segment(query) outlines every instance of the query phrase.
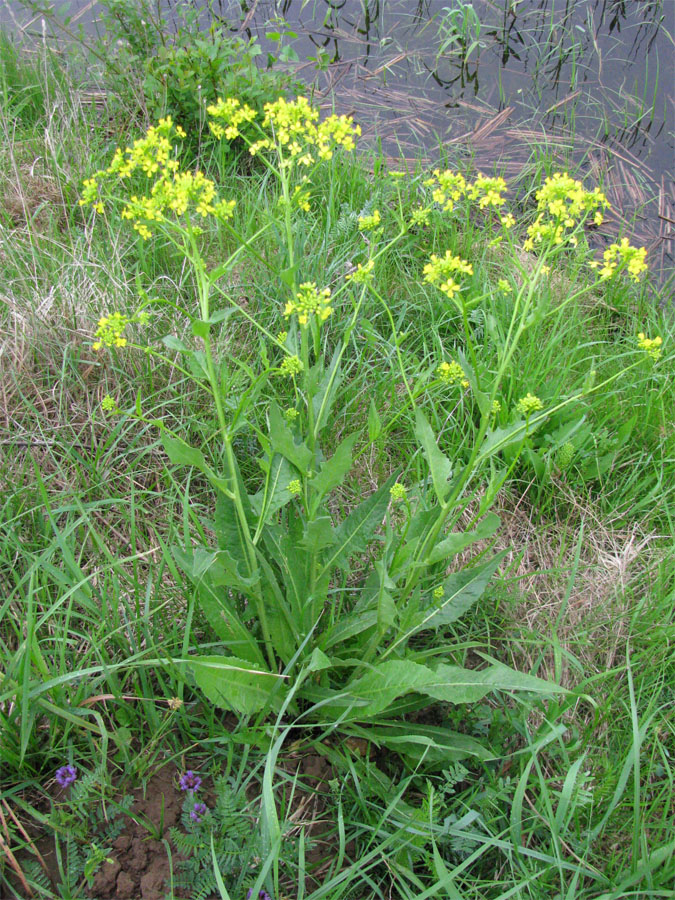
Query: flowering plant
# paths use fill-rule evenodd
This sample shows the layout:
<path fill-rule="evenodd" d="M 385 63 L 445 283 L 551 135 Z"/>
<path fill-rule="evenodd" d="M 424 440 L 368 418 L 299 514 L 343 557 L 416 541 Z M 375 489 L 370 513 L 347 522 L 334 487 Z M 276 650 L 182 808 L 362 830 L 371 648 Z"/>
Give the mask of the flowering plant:
<path fill-rule="evenodd" d="M 528 438 L 551 414 L 579 399 L 573 396 L 550 406 L 530 392 L 508 407 L 501 390 L 522 336 L 548 315 L 539 287 L 556 258 L 579 244 L 587 220 L 609 205 L 601 192 L 589 192 L 566 175 L 555 176 L 537 195 L 538 209 L 525 244 L 538 252 L 529 271 L 517 259 L 512 214 L 505 210 L 505 181 L 480 175 L 472 183 L 456 173 L 436 171 L 422 186 L 420 204 L 410 220 L 399 208 L 360 216 L 358 226 L 364 236 L 364 259 L 338 283 L 317 283 L 305 275 L 297 238 L 314 198 L 313 173 L 335 154 L 353 152 L 360 130 L 348 116 L 323 118 L 305 98 L 268 103 L 262 115 L 236 98 L 224 98 L 209 107 L 211 133 L 221 141 L 243 140 L 268 169 L 276 192 L 272 224 L 279 241 L 276 267 L 256 245 L 266 226 L 249 238 L 236 229 L 236 202 L 220 196 L 217 185 L 203 174 L 182 168 L 179 148 L 183 135 L 168 117 L 86 182 L 82 201 L 101 215 L 116 203 L 144 241 L 162 233 L 184 256 L 194 273 L 198 308 L 181 310 L 191 321 L 193 345 L 167 335 L 164 345 L 182 356 L 180 369 L 210 395 L 219 427 L 207 454 L 155 419 L 170 461 L 200 471 L 216 493 L 212 542 L 175 548 L 174 557 L 191 581 L 203 611 L 222 645 L 222 653 L 191 656 L 188 664 L 195 682 L 214 704 L 248 715 L 286 710 L 315 719 L 331 718 L 343 727 L 435 700 L 468 704 L 496 689 L 550 694 L 556 686 L 493 661 L 473 671 L 454 664 L 446 650 L 415 650 L 415 639 L 427 630 L 451 625 L 480 598 L 503 558 L 501 553 L 456 570 L 452 561 L 475 542 L 489 540 L 500 524 L 490 508 Z M 473 265 L 452 250 L 428 255 L 418 277 L 461 317 L 465 342 L 450 359 L 439 358 L 419 383 L 410 384 L 397 327 L 373 276 L 388 254 L 434 217 L 462 211 L 494 229 L 513 257 L 519 283 L 499 279 L 498 289 L 512 297 L 511 323 L 500 341 L 497 370 L 487 372 L 477 359 L 469 318 L 485 298 L 476 285 Z M 349 434 L 327 455 L 332 423 L 346 374 L 342 367 L 367 298 L 381 304 L 391 324 L 405 409 L 412 411 L 425 468 L 421 478 L 393 474 L 340 519 L 329 501 L 354 466 L 358 434 Z M 221 282 L 246 253 L 275 277 L 288 330 L 278 334 L 230 297 Z M 236 397 L 229 396 L 225 361 L 217 356 L 213 334 L 237 315 L 247 320 L 266 344 L 259 371 L 249 371 L 250 385 Z M 424 407 L 430 397 L 470 403 L 475 424 L 464 459 L 451 459 L 443 452 Z M 202 221 L 213 220 L 236 247 L 226 260 L 209 269 L 200 242 Z M 262 479 L 253 486 L 242 475 L 234 439 L 244 431 L 256 438 Z M 122 332 L 146 313 L 130 318 L 112 314 L 101 320 L 96 345 L 117 348 L 130 344 Z M 252 405 L 285 383 L 286 409 L 273 399 L 265 401 L 267 430 L 252 425 Z M 400 413 L 386 425 L 369 415 L 369 439 L 384 438 Z M 630 275 L 639 277 L 643 256 L 620 250 Z M 460 753 L 482 755 L 480 744 L 457 734 Z M 640 345 L 654 361 L 661 346 L 641 334 Z M 592 289 L 593 283 L 566 297 L 563 306 Z M 468 527 L 458 525 L 469 507 L 475 511 Z M 140 400 L 132 414 L 144 419 Z M 118 411 L 111 397 L 107 411 Z M 154 347 L 142 348 L 164 358 Z"/>

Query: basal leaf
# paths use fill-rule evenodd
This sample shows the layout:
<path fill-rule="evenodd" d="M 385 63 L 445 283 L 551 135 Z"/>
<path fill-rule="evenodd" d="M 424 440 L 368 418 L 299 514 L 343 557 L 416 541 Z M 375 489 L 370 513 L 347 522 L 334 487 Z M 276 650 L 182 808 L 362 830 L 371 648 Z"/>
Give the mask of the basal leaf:
<path fill-rule="evenodd" d="M 199 687 L 205 694 L 210 702 L 221 708 L 228 709 L 244 715 L 253 715 L 264 707 L 269 700 L 271 691 L 275 688 L 281 676 L 253 667 L 245 660 L 236 657 L 220 656 L 201 656 L 190 659 L 189 666 Z"/>
<path fill-rule="evenodd" d="M 478 701 L 493 690 L 524 691 L 549 696 L 564 689 L 555 684 L 515 670 L 500 663 L 494 663 L 483 670 L 469 670 L 456 666 L 441 664 L 435 668 L 436 681 L 428 683 L 420 688 L 421 692 L 440 701 L 461 704 Z"/>

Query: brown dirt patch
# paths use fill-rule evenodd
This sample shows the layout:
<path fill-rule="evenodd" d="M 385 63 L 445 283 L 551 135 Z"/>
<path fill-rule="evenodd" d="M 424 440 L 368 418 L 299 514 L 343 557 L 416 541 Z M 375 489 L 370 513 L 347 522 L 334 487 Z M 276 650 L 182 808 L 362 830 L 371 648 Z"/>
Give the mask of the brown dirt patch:
<path fill-rule="evenodd" d="M 98 900 L 163 900 L 167 893 L 166 886 L 170 873 L 170 865 L 165 846 L 161 841 L 155 840 L 145 827 L 129 818 L 124 831 L 114 842 L 110 858 L 112 862 L 105 863 L 96 874 L 89 896 Z M 140 790 L 135 791 L 132 813 L 141 816 L 157 828 L 163 823 L 164 832 L 179 823 L 183 798 L 175 783 L 175 770 L 163 769 L 148 781 L 144 792 Z"/>

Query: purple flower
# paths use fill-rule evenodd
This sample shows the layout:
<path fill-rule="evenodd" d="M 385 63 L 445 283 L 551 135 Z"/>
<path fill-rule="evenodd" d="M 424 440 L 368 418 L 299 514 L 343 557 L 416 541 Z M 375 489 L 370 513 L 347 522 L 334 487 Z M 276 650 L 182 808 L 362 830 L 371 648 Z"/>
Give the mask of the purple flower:
<path fill-rule="evenodd" d="M 269 894 L 265 891 L 261 890 L 258 895 L 258 900 L 272 900 Z M 247 896 L 247 900 L 251 900 L 253 896 L 253 889 L 251 888 L 248 892 Z"/>
<path fill-rule="evenodd" d="M 181 790 L 186 791 L 195 791 L 200 788 L 202 781 L 200 776 L 191 770 L 189 770 L 179 778 L 179 785 Z"/>
<path fill-rule="evenodd" d="M 75 782 L 77 778 L 77 770 L 75 766 L 68 764 L 57 769 L 55 778 L 57 782 L 62 788 L 66 788 Z"/>
<path fill-rule="evenodd" d="M 197 823 L 200 822 L 202 817 L 207 813 L 208 809 L 206 805 L 202 802 L 196 802 L 190 812 L 190 818 Z"/>

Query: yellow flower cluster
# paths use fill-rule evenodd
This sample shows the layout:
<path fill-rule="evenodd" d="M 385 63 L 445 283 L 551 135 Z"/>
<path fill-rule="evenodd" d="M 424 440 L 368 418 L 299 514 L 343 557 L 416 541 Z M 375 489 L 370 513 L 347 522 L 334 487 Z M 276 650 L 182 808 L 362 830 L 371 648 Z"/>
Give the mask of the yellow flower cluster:
<path fill-rule="evenodd" d="M 303 325 L 307 324 L 311 315 L 316 315 L 320 321 L 325 321 L 333 311 L 330 302 L 331 293 L 329 288 L 318 290 L 315 282 L 306 282 L 301 284 L 294 300 L 288 302 L 284 311 L 284 316 L 289 316 L 295 313 L 298 317 L 298 321 Z"/>
<path fill-rule="evenodd" d="M 433 592 L 433 596 L 435 600 L 439 601 L 443 598 L 444 594 L 444 588 L 442 585 L 438 585 Z"/>
<path fill-rule="evenodd" d="M 358 223 L 360 230 L 374 230 L 381 222 L 381 217 L 379 212 L 377 209 L 370 215 L 362 216 L 358 218 Z"/>
<path fill-rule="evenodd" d="M 364 284 L 372 280 L 373 276 L 372 273 L 375 265 L 374 260 L 370 259 L 364 264 L 359 263 L 354 271 L 346 275 L 346 279 L 356 284 Z"/>
<path fill-rule="evenodd" d="M 431 211 L 429 208 L 419 207 L 413 211 L 410 220 L 410 225 L 414 226 L 429 225 Z"/>
<path fill-rule="evenodd" d="M 642 332 L 638 334 L 638 347 L 646 352 L 650 356 L 652 360 L 656 361 L 660 358 L 661 352 L 662 338 L 658 336 L 652 339 L 648 338 L 645 333 Z"/>
<path fill-rule="evenodd" d="M 602 264 L 598 261 L 592 261 L 589 265 L 593 268 L 599 268 L 600 279 L 605 280 L 610 278 L 618 271 L 627 270 L 632 280 L 638 281 L 642 273 L 647 270 L 646 258 L 647 252 L 645 247 L 638 248 L 631 245 L 627 238 L 622 238 L 619 244 L 613 243 L 604 251 Z"/>
<path fill-rule="evenodd" d="M 299 479 L 294 479 L 289 482 L 288 487 L 288 491 L 293 495 L 298 495 L 302 493 L 302 485 Z"/>
<path fill-rule="evenodd" d="M 497 286 L 499 290 L 505 293 L 512 293 L 512 288 L 510 283 L 506 279 L 500 278 L 497 283 Z"/>
<path fill-rule="evenodd" d="M 440 169 L 435 169 L 431 177 L 424 181 L 424 185 L 433 188 L 432 195 L 433 200 L 441 206 L 445 211 L 449 212 L 453 210 L 455 203 L 465 195 L 467 187 L 466 181 L 460 173 L 456 173 L 450 170 L 441 171 Z"/>
<path fill-rule="evenodd" d="M 256 118 L 257 114 L 255 110 L 246 104 L 241 104 L 237 98 L 219 98 L 216 103 L 207 107 L 207 111 L 214 121 L 209 121 L 209 128 L 216 138 L 221 139 L 225 137 L 229 142 L 240 136 L 240 126 L 244 123 L 250 123 Z"/>
<path fill-rule="evenodd" d="M 543 409 L 543 402 L 536 396 L 529 393 L 519 400 L 516 406 L 517 411 L 522 415 L 528 418 L 535 412 Z"/>
<path fill-rule="evenodd" d="M 113 414 L 119 411 L 117 401 L 110 395 L 106 395 L 103 399 L 101 403 L 101 407 L 104 412 L 108 413 Z"/>
<path fill-rule="evenodd" d="M 469 384 L 464 371 L 459 363 L 455 361 L 449 362 L 445 361 L 438 366 L 436 372 L 437 376 L 443 383 L 451 385 L 459 384 L 464 388 L 468 388 Z"/>
<path fill-rule="evenodd" d="M 390 489 L 390 497 L 393 502 L 399 502 L 405 500 L 407 496 L 407 492 L 405 487 L 403 484 L 396 482 Z"/>
<path fill-rule="evenodd" d="M 443 257 L 439 257 L 434 254 L 430 257 L 430 262 L 425 265 L 423 272 L 425 281 L 436 286 L 452 299 L 461 287 L 452 276 L 458 273 L 472 275 L 474 270 L 471 264 L 459 257 L 454 255 L 448 250 Z"/>
<path fill-rule="evenodd" d="M 293 199 L 299 208 L 306 212 L 309 212 L 311 208 L 310 203 L 310 191 L 301 187 L 303 186 L 297 185 L 294 190 Z"/>
<path fill-rule="evenodd" d="M 261 125 L 262 130 L 270 132 L 270 136 L 264 136 L 249 145 L 249 153 L 254 156 L 262 150 L 276 146 L 282 158 L 282 165 L 287 166 L 294 162 L 310 167 L 317 159 L 330 159 L 337 146 L 351 152 L 355 147 L 355 138 L 361 134 L 360 126 L 354 125 L 352 117 L 331 115 L 319 123 L 319 111 L 313 107 L 307 98 L 299 97 L 292 101 L 281 98 L 264 106 L 264 113 Z M 254 121 L 257 116 L 255 110 L 233 98 L 219 99 L 217 103 L 206 108 L 212 119 L 208 125 L 216 137 L 231 140 L 241 135 L 240 125 Z"/>
<path fill-rule="evenodd" d="M 505 180 L 500 177 L 490 177 L 479 174 L 473 184 L 467 185 L 467 194 L 469 198 L 474 201 L 478 201 L 479 208 L 484 209 L 490 206 L 497 207 L 505 204 L 505 199 L 502 195 L 506 192 L 507 188 Z"/>
<path fill-rule="evenodd" d="M 185 132 L 178 126 L 174 126 L 171 117 L 166 117 L 147 131 L 146 135 L 124 150 L 118 147 L 108 168 L 97 172 L 84 182 L 80 205 L 92 205 L 97 212 L 104 211 L 99 189 L 112 177 L 126 179 L 138 172 L 155 181 L 143 195 L 132 195 L 122 209 L 121 216 L 133 222 L 133 227 L 145 240 L 152 235 L 151 225 L 164 219 L 169 212 L 181 217 L 191 209 L 203 218 L 209 215 L 225 220 L 232 216 L 236 201 L 218 200 L 215 184 L 200 172 L 181 171 L 178 160 L 172 157 L 172 137 L 185 137 Z"/>
<path fill-rule="evenodd" d="M 547 177 L 543 185 L 536 194 L 538 216 L 535 221 L 528 229 L 528 237 L 524 244 L 524 249 L 529 252 L 537 244 L 561 244 L 567 239 L 572 246 L 578 245 L 578 239 L 575 234 L 567 235 L 567 230 L 572 229 L 589 215 L 594 214 L 593 221 L 597 226 L 603 223 L 603 213 L 610 205 L 604 193 L 597 188 L 591 191 L 585 190 L 581 182 L 572 178 L 566 172 Z"/>
<path fill-rule="evenodd" d="M 188 172 L 175 172 L 171 177 L 160 177 L 153 186 L 149 196 L 132 195 L 129 201 L 121 213 L 122 218 L 128 219 L 134 222 L 134 227 L 145 239 L 153 233 L 147 223 L 162 220 L 169 211 L 178 216 L 184 215 L 191 206 L 202 219 L 212 214 L 223 221 L 232 217 L 236 201 L 217 200 L 215 184 L 199 170 L 194 173 Z"/>
<path fill-rule="evenodd" d="M 479 208 L 484 209 L 490 206 L 498 207 L 504 204 L 505 200 L 503 196 L 507 189 L 506 183 L 502 177 L 490 177 L 479 173 L 473 183 L 468 183 L 461 174 L 450 170 L 435 169 L 430 178 L 424 181 L 425 186 L 432 188 L 432 199 L 448 212 L 452 211 L 456 202 L 466 195 L 471 200 L 478 203 Z"/>
<path fill-rule="evenodd" d="M 127 339 L 122 336 L 127 326 L 132 320 L 128 317 L 116 311 L 109 316 L 102 317 L 99 321 L 97 330 L 95 336 L 98 340 L 93 344 L 93 348 L 96 352 L 104 346 L 121 348 L 127 346 Z"/>
<path fill-rule="evenodd" d="M 304 368 L 302 361 L 296 354 L 291 356 L 286 356 L 282 362 L 280 368 L 280 374 L 290 377 L 294 377 L 302 372 Z"/>

